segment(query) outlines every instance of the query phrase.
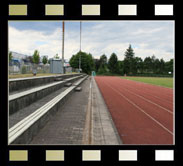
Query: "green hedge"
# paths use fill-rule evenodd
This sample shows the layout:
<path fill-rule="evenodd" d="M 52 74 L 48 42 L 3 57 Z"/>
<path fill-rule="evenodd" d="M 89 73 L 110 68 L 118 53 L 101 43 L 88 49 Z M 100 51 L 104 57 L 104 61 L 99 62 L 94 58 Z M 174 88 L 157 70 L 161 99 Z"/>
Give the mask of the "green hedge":
<path fill-rule="evenodd" d="M 173 74 L 169 75 L 167 74 L 161 74 L 147 73 L 143 73 L 141 74 L 129 74 L 126 76 L 134 76 L 147 77 L 173 77 Z"/>
<path fill-rule="evenodd" d="M 123 76 L 121 74 L 111 73 L 110 72 L 102 73 L 98 72 L 100 73 L 96 73 L 96 75 L 105 76 Z"/>

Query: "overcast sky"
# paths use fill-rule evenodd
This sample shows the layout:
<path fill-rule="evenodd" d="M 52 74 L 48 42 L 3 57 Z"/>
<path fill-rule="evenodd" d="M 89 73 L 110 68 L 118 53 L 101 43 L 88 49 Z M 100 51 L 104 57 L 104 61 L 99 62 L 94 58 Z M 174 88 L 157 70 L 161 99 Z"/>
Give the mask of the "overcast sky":
<path fill-rule="evenodd" d="M 82 24 L 82 51 L 93 54 L 94 58 L 99 58 L 103 54 L 107 55 L 108 58 L 113 52 L 116 53 L 119 59 L 122 60 L 124 59 L 124 54 L 130 43 L 131 44 L 136 56 L 143 59 L 148 56 L 152 56 L 154 54 L 157 58 L 161 59 L 162 58 L 167 61 L 174 57 L 174 21 L 83 21 Z M 28 55 L 32 55 L 35 49 L 39 49 L 40 55 L 47 55 L 51 58 L 58 53 L 61 57 L 62 47 L 62 21 L 9 21 L 9 50 Z M 80 48 L 80 23 L 76 21 L 65 21 L 65 59 L 70 59 L 72 55 L 77 53 Z"/>

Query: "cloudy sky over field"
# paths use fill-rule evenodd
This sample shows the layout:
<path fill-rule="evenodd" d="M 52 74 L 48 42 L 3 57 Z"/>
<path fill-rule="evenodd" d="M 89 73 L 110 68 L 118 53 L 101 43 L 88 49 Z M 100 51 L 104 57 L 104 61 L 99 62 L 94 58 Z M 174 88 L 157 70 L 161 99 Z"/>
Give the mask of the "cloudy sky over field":
<path fill-rule="evenodd" d="M 162 58 L 167 61 L 174 57 L 174 21 L 104 21 L 86 21 L 82 23 L 82 51 L 89 53 L 90 52 L 95 58 L 99 58 L 102 54 L 106 54 L 108 58 L 113 52 L 116 53 L 119 59 L 122 60 L 124 59 L 124 54 L 130 43 L 131 44 L 136 56 L 143 59 L 148 56 L 152 56 L 154 54 L 157 58 L 161 59 Z M 50 58 L 54 56 L 58 53 L 61 57 L 62 47 L 62 21 L 39 21 L 35 22 L 30 21 L 24 22 L 18 22 L 11 21 L 9 24 L 9 50 L 12 51 L 28 55 L 32 55 L 35 49 L 39 49 L 40 55 L 48 55 Z M 73 22 L 65 21 L 65 59 L 70 59 L 72 55 L 78 52 L 80 48 L 80 22 Z"/>

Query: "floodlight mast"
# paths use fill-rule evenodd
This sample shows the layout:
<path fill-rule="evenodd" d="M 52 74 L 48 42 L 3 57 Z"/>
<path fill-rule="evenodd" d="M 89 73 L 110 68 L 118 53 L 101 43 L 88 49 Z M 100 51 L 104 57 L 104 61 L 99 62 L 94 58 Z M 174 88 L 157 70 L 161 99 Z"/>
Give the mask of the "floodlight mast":
<path fill-rule="evenodd" d="M 79 72 L 81 72 L 81 35 L 82 25 L 80 20 L 80 52 L 79 56 L 80 54 L 79 59 Z"/>
<path fill-rule="evenodd" d="M 64 36 L 65 26 L 65 22 L 63 20 L 62 25 L 62 33 L 63 31 L 62 38 L 62 62 L 63 74 L 65 74 L 64 65 Z"/>

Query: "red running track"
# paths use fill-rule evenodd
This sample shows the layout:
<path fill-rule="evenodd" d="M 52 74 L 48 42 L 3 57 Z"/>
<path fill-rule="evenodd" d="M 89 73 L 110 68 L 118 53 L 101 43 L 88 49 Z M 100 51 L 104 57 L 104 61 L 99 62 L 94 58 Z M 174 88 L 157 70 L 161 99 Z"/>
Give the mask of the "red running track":
<path fill-rule="evenodd" d="M 120 77 L 104 76 L 96 76 L 95 79 L 110 112 L 119 134 L 122 140 L 123 144 L 173 144 L 174 133 L 173 128 L 173 121 L 174 117 L 173 106 L 173 89 L 147 84 L 129 80 L 118 78 Z"/>

